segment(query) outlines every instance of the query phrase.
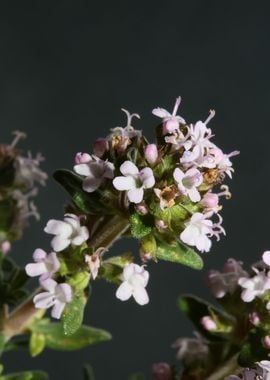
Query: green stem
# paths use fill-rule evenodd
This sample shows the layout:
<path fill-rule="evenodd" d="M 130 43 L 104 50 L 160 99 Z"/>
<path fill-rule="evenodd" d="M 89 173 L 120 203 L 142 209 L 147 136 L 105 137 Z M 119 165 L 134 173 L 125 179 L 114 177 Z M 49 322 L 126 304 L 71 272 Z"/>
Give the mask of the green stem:
<path fill-rule="evenodd" d="M 226 362 L 207 378 L 206 380 L 224 380 L 225 377 L 230 375 L 239 373 L 241 371 L 241 367 L 239 366 L 237 361 L 238 355 L 238 354 L 234 356 Z"/>

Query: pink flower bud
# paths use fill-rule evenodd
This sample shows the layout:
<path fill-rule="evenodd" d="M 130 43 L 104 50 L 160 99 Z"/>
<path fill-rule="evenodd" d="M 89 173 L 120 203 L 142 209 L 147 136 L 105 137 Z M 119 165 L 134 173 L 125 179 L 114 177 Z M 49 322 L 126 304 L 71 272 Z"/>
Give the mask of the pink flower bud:
<path fill-rule="evenodd" d="M 2 242 L 0 245 L 0 251 L 5 255 L 11 250 L 11 246 L 10 242 L 6 240 L 7 241 Z"/>
<path fill-rule="evenodd" d="M 254 326 L 258 326 L 259 325 L 261 321 L 260 322 L 260 318 L 258 314 L 259 313 L 253 312 L 249 314 L 249 319 L 250 323 L 254 325 Z"/>
<path fill-rule="evenodd" d="M 150 164 L 155 164 L 158 158 L 158 153 L 157 146 L 154 144 L 148 144 L 145 148 L 144 152 L 145 158 L 148 162 Z"/>
<path fill-rule="evenodd" d="M 270 349 L 270 336 L 268 335 L 264 337 L 263 337 L 261 341 L 264 348 L 269 349 Z"/>
<path fill-rule="evenodd" d="M 158 232 L 162 232 L 166 230 L 168 226 L 167 226 L 163 220 L 157 220 L 155 223 L 156 228 L 160 231 Z"/>
<path fill-rule="evenodd" d="M 87 153 L 78 152 L 75 157 L 75 164 L 84 164 L 90 162 L 92 160 L 91 156 Z"/>
<path fill-rule="evenodd" d="M 95 155 L 101 158 L 104 154 L 108 148 L 108 143 L 107 139 L 103 138 L 98 138 L 95 142 L 93 147 L 93 151 L 94 155 Z"/>
<path fill-rule="evenodd" d="M 209 316 L 205 316 L 201 318 L 200 322 L 202 326 L 203 326 L 205 330 L 209 331 L 213 331 L 217 330 L 217 326 L 214 320 Z"/>
<path fill-rule="evenodd" d="M 242 263 L 239 261 L 234 260 L 236 259 L 231 258 L 227 260 L 227 261 L 224 265 L 223 269 L 223 273 L 236 273 L 241 272 L 243 271 L 242 267 Z"/>
<path fill-rule="evenodd" d="M 219 199 L 218 195 L 210 192 L 209 192 L 205 194 L 200 202 L 203 207 L 210 209 L 214 209 L 218 206 L 219 200 Z"/>
<path fill-rule="evenodd" d="M 170 380 L 172 375 L 171 369 L 169 365 L 166 363 L 154 363 L 152 367 L 152 374 L 155 380 Z"/>
<path fill-rule="evenodd" d="M 143 215 L 142 216 L 147 214 L 148 212 L 148 210 L 147 206 L 143 203 L 139 203 L 141 204 L 136 204 L 135 207 L 135 209 L 139 215 Z"/>

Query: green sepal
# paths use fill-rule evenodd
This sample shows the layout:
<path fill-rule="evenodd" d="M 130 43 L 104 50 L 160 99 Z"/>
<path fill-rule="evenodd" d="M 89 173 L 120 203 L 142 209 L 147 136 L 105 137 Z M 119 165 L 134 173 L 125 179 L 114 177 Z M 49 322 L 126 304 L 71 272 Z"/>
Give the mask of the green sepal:
<path fill-rule="evenodd" d="M 193 269 L 200 270 L 203 268 L 203 260 L 192 248 L 188 247 L 183 244 L 179 242 L 175 241 L 171 244 L 166 243 L 160 240 L 157 243 L 157 250 L 156 255 L 157 259 L 168 261 L 181 264 L 189 267 Z"/>
<path fill-rule="evenodd" d="M 77 350 L 99 342 L 106 341 L 112 339 L 110 333 L 104 330 L 92 327 L 85 326 L 81 326 L 73 335 L 68 336 L 64 334 L 63 329 L 61 323 L 56 323 L 50 322 L 47 318 L 42 320 L 38 321 L 30 326 L 32 332 L 44 335 L 45 339 L 45 343 L 46 347 L 56 350 L 64 351 L 68 351 Z"/>
<path fill-rule="evenodd" d="M 83 181 L 81 177 L 74 173 L 68 170 L 57 170 L 53 175 L 54 179 L 65 189 L 70 196 L 75 205 L 84 213 L 93 215 L 106 214 L 110 213 L 109 208 L 101 203 L 99 194 L 96 192 L 88 193 L 83 190 Z"/>
<path fill-rule="evenodd" d="M 86 304 L 86 300 L 84 295 L 80 296 L 75 296 L 71 302 L 66 305 L 63 313 L 61 319 L 64 334 L 68 336 L 72 335 L 79 329 L 82 324 L 83 320 L 85 304 Z"/>
<path fill-rule="evenodd" d="M 41 371 L 25 371 L 27 372 L 23 372 L 10 374 L 0 376 L 0 380 L 48 380 L 49 378 L 47 374 L 45 372 Z"/>
<path fill-rule="evenodd" d="M 89 285 L 90 277 L 90 273 L 87 271 L 81 271 L 76 273 L 71 277 L 69 278 L 67 282 L 69 283 L 74 290 L 75 292 L 79 292 L 83 290 Z"/>
<path fill-rule="evenodd" d="M 137 213 L 133 213 L 130 217 L 129 222 L 130 220 L 130 229 L 131 233 L 134 238 L 140 239 L 145 236 L 151 233 L 152 228 L 144 223 L 143 218 Z"/>
<path fill-rule="evenodd" d="M 234 318 L 230 315 L 198 297 L 191 295 L 183 295 L 177 300 L 177 304 L 179 308 L 192 322 L 201 335 L 205 336 L 209 341 L 213 341 L 226 340 L 231 338 L 232 327 L 235 322 Z M 201 325 L 201 319 L 205 316 L 211 316 L 218 326 L 217 330 L 213 331 L 208 331 Z"/>
<path fill-rule="evenodd" d="M 140 253 L 141 257 L 144 257 L 144 255 L 149 255 L 152 259 L 156 261 L 157 245 L 157 243 L 154 235 L 153 234 L 149 234 L 149 235 L 143 237 L 140 242 Z"/>
<path fill-rule="evenodd" d="M 45 337 L 43 334 L 35 332 L 32 332 L 29 343 L 29 350 L 32 357 L 36 357 L 37 356 L 45 349 L 46 341 Z"/>

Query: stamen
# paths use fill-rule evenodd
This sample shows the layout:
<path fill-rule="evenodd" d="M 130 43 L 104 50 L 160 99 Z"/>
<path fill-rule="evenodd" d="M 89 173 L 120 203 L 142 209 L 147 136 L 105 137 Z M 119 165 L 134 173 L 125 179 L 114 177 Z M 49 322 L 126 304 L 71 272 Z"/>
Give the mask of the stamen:
<path fill-rule="evenodd" d="M 10 145 L 12 149 L 13 148 L 17 145 L 19 141 L 26 138 L 28 136 L 23 132 L 19 131 L 15 131 L 12 133 L 15 137 L 11 143 Z"/>
<path fill-rule="evenodd" d="M 132 118 L 136 117 L 136 118 L 140 119 L 140 115 L 136 113 L 132 114 L 129 114 L 131 113 L 127 110 L 122 108 L 121 110 L 127 115 L 127 123 L 126 127 L 130 127 L 131 126 Z"/>
<path fill-rule="evenodd" d="M 176 100 L 172 114 L 172 116 L 176 116 L 177 112 L 181 102 L 181 98 L 180 96 L 176 98 Z"/>
<path fill-rule="evenodd" d="M 207 125 L 210 121 L 213 117 L 214 119 L 215 114 L 215 110 L 210 110 L 209 113 L 210 113 L 208 117 L 205 121 L 204 124 Z"/>
<path fill-rule="evenodd" d="M 231 199 L 232 195 L 230 191 L 229 192 L 229 187 L 227 185 L 223 185 L 219 188 L 222 190 L 224 190 L 216 195 L 220 196 L 218 197 L 222 196 L 226 196 L 224 197 L 228 200 Z"/>

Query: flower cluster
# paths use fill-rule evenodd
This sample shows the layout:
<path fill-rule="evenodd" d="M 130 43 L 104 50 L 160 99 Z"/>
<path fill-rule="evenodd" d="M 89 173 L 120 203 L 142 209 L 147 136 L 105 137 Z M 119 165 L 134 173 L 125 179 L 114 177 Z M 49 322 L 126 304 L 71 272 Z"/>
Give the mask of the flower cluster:
<path fill-rule="evenodd" d="M 220 213 L 219 199 L 223 196 L 230 198 L 229 188 L 222 183 L 226 175 L 231 177 L 233 170 L 230 158 L 239 152 L 225 154 L 212 141 L 213 134 L 207 123 L 214 117 L 214 111 L 210 111 L 210 115 L 205 122 L 199 121 L 194 124 L 188 124 L 178 113 L 181 98 L 177 98 L 172 114 L 161 108 L 154 108 L 153 114 L 162 119 L 156 130 L 156 143 L 149 143 L 143 133 L 132 126 L 134 119 L 140 117 L 123 109 L 127 117 L 127 126 L 113 128 L 107 137 L 97 139 L 91 152 L 80 152 L 75 155 L 73 171 L 62 170 L 55 173 L 55 178 L 71 196 L 71 203 L 66 206 L 64 221 L 50 220 L 45 228 L 45 232 L 54 236 L 51 243 L 53 252 L 48 255 L 38 255 L 34 252 L 34 263 L 26 265 L 26 271 L 31 276 L 40 276 L 40 282 L 46 291 L 35 297 L 34 301 L 37 308 L 46 308 L 56 304 L 47 300 L 53 297 L 54 301 L 61 299 L 61 307 L 52 315 L 60 317 L 63 304 L 71 301 L 86 294 L 90 279 L 103 278 L 117 284 L 116 297 L 123 301 L 133 297 L 138 304 L 145 305 L 150 301 L 146 289 L 150 273 L 144 268 L 148 260 L 162 259 L 186 264 L 199 269 L 201 265 L 201 258 L 189 247 L 195 247 L 201 252 L 209 251 L 212 244 L 211 238 L 215 236 L 218 241 L 221 234 L 225 234 Z M 122 235 L 131 236 L 140 240 L 140 257 L 143 262 L 142 266 L 135 264 L 132 256 L 126 255 L 105 259 L 105 255 L 112 243 Z M 56 283 L 48 289 L 47 282 L 48 278 Z M 215 186 L 220 186 L 221 191 L 213 192 Z M 68 295 L 64 296 L 63 285 L 66 291 L 69 285 Z M 185 251 L 193 257 L 185 257 Z M 170 256 L 170 250 L 175 251 Z"/>
<path fill-rule="evenodd" d="M 20 238 L 29 217 L 32 216 L 39 220 L 39 215 L 32 198 L 36 196 L 38 191 L 38 185 L 46 185 L 47 175 L 40 167 L 40 163 L 45 159 L 39 153 L 34 158 L 29 151 L 28 156 L 24 156 L 21 151 L 17 148 L 17 144 L 21 139 L 27 137 L 24 133 L 17 131 L 14 133 L 15 137 L 11 144 L 0 144 L 0 251 L 7 253 L 10 248 L 10 242 Z"/>

